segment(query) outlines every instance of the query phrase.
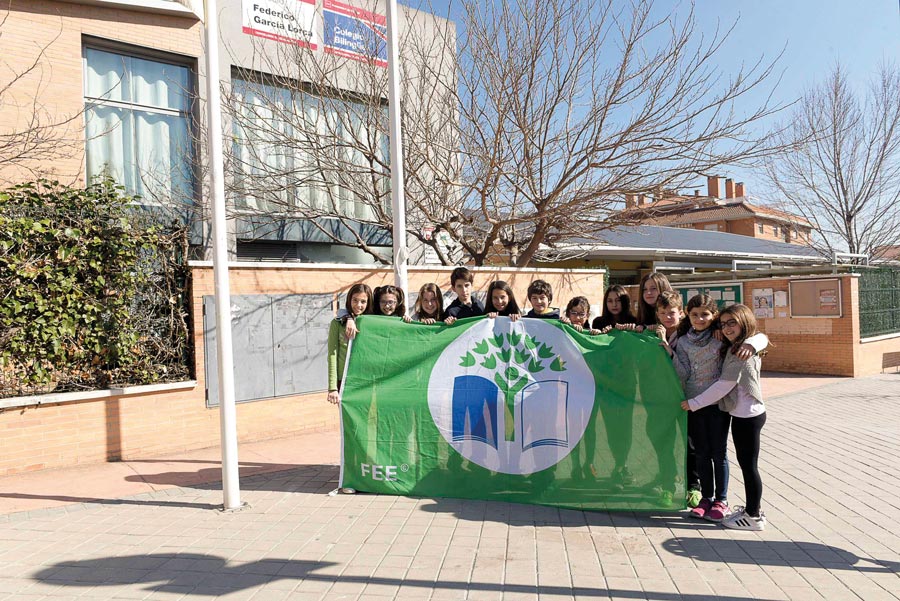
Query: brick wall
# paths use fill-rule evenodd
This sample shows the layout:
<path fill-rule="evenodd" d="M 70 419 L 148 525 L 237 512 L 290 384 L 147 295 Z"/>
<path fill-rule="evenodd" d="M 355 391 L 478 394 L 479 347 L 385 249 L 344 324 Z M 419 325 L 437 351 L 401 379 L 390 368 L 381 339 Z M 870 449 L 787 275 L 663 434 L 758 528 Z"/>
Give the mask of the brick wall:
<path fill-rule="evenodd" d="M 802 234 L 797 238 L 789 238 L 788 233 L 782 224 L 772 221 L 761 221 L 757 218 L 752 217 L 744 219 L 725 220 L 701 222 L 679 226 L 701 230 L 705 230 L 709 226 L 717 225 L 718 230 L 712 230 L 774 241 L 793 243 L 806 243 L 808 236 Z M 764 232 L 760 233 L 758 229 L 758 223 L 764 223 Z M 776 237 L 773 227 L 779 227 L 779 233 Z"/>
<path fill-rule="evenodd" d="M 0 17 L 9 8 L 0 38 L 0 87 L 9 82 L 15 73 L 24 73 L 39 57 L 40 48 L 46 50 L 37 67 L 4 94 L 4 105 L 0 115 L 0 131 L 22 131 L 33 113 L 34 99 L 49 114 L 40 121 L 56 123 L 75 117 L 57 130 L 64 145 L 59 156 L 50 161 L 31 162 L 28 166 L 47 176 L 57 178 L 66 183 L 78 182 L 82 177 L 84 146 L 83 119 L 80 114 L 83 109 L 82 35 L 89 35 L 197 58 L 202 56 L 201 44 L 202 26 L 196 18 L 163 15 L 108 7 L 41 0 L 13 0 L 4 5 Z M 9 169 L 0 173 L 0 181 L 19 181 L 33 178 L 25 169 Z"/>
<path fill-rule="evenodd" d="M 123 459 L 145 458 L 213 446 L 219 444 L 219 415 L 217 409 L 207 409 L 205 403 L 204 345 L 200 328 L 194 328 L 196 386 L 192 389 L 0 410 L 0 476 L 19 472 Z M 237 404 L 238 440 L 246 442 L 289 436 L 303 432 L 336 428 L 339 423 L 338 410 L 325 401 L 324 392 Z M 360 280 L 374 286 L 393 281 L 393 272 L 386 269 L 330 268 L 314 267 L 292 268 L 255 268 L 231 269 L 231 289 L 234 294 L 327 293 L 338 295 Z M 487 269 L 476 272 L 475 289 L 485 290 L 492 279 L 506 279 L 521 297 L 530 281 L 539 277 L 549 281 L 556 291 L 554 305 L 563 304 L 572 296 L 585 295 L 594 302 L 602 297 L 603 272 L 596 270 L 535 270 Z M 202 297 L 213 293 L 213 273 L 210 267 L 193 268 L 193 318 L 195 324 L 202 324 Z M 424 282 L 437 282 L 444 290 L 449 288 L 450 268 L 410 269 L 410 290 L 417 290 Z"/>
<path fill-rule="evenodd" d="M 853 303 L 855 278 L 847 276 L 841 278 L 843 316 L 839 318 L 813 317 L 790 317 L 790 307 L 775 307 L 775 318 L 758 319 L 760 329 L 768 335 L 773 344 L 763 361 L 764 369 L 783 372 L 848 376 L 858 375 L 854 361 L 855 348 L 858 342 L 858 318 L 857 305 Z M 772 288 L 773 292 L 789 290 L 789 278 L 744 282 L 744 299 L 746 304 L 752 300 L 753 289 Z M 781 318 L 778 312 L 782 312 L 787 315 Z"/>
<path fill-rule="evenodd" d="M 710 221 L 700 222 L 692 224 L 693 229 L 701 230 L 725 232 L 725 233 L 729 232 L 729 222 L 722 220 L 717 221 Z"/>
<path fill-rule="evenodd" d="M 754 219 L 742 219 L 740 220 L 736 220 L 729 222 L 729 227 L 728 232 L 740 235 L 754 237 L 758 237 L 762 236 L 756 227 Z"/>

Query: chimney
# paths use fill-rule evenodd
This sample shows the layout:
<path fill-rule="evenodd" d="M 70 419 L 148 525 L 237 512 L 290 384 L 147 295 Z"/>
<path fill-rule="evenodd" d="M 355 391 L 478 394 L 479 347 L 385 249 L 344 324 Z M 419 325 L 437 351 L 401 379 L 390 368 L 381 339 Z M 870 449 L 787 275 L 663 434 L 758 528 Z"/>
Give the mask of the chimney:
<path fill-rule="evenodd" d="M 700 190 L 698 189 L 694 189 L 694 195 L 695 197 L 699 197 L 700 193 Z"/>
<path fill-rule="evenodd" d="M 720 187 L 720 180 L 719 176 L 707 176 L 708 186 L 708 195 L 715 198 L 719 198 L 721 194 Z"/>
<path fill-rule="evenodd" d="M 727 199 L 731 199 L 735 197 L 735 191 L 733 179 L 729 178 L 725 182 L 725 195 Z"/>
<path fill-rule="evenodd" d="M 742 197 L 746 196 L 745 190 L 745 186 L 743 182 L 739 182 L 735 184 L 735 197 Z"/>
<path fill-rule="evenodd" d="M 625 205 L 626 209 L 633 208 L 637 206 L 637 196 L 633 194 L 625 194 Z"/>

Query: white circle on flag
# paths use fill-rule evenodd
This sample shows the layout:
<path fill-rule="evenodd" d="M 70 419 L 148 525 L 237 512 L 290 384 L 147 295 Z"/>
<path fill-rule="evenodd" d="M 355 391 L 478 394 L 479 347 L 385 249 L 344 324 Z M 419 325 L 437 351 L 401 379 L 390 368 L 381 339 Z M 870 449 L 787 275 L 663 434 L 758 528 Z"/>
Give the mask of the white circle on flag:
<path fill-rule="evenodd" d="M 434 422 L 446 441 L 465 458 L 489 470 L 511 474 L 529 474 L 551 467 L 566 457 L 581 439 L 590 420 L 594 404 L 595 380 L 580 350 L 564 330 L 542 320 L 525 319 L 514 322 L 504 317 L 478 321 L 447 346 L 433 368 L 428 385 L 428 404 Z"/>

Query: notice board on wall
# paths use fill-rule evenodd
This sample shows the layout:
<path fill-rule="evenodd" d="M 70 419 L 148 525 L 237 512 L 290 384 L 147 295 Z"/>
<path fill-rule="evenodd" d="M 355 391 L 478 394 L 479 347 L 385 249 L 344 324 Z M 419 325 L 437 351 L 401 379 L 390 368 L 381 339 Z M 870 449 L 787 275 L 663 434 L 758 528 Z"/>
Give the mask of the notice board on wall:
<path fill-rule="evenodd" d="M 799 280 L 790 282 L 790 304 L 792 317 L 842 317 L 841 294 L 841 281 L 837 278 L 815 280 Z"/>
<path fill-rule="evenodd" d="M 743 302 L 743 285 L 739 283 L 713 283 L 707 284 L 679 284 L 672 287 L 681 294 L 683 303 L 686 308 L 689 299 L 698 294 L 705 294 L 715 300 L 720 310 L 721 310 L 733 304 L 738 304 Z"/>

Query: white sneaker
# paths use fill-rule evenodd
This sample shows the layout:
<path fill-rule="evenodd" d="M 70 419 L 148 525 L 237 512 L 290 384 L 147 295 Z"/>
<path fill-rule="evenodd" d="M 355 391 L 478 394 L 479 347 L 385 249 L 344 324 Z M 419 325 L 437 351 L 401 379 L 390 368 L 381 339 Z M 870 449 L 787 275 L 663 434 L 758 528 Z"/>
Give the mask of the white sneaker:
<path fill-rule="evenodd" d="M 765 514 L 761 511 L 758 517 L 749 516 L 744 507 L 736 507 L 733 513 L 722 521 L 721 524 L 726 527 L 732 529 L 750 531 L 761 531 L 765 529 L 766 521 Z"/>

